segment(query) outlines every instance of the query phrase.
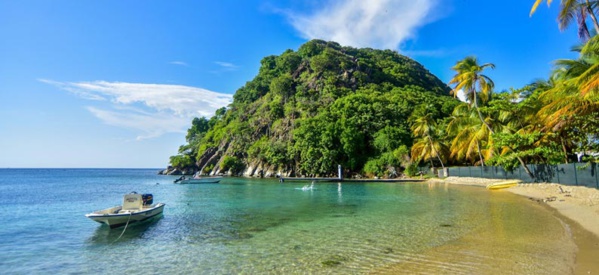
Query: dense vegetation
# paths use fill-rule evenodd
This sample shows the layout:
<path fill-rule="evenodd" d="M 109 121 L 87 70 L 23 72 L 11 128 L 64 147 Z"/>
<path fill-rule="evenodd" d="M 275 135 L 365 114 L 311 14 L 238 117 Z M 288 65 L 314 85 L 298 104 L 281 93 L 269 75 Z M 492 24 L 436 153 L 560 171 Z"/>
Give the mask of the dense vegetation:
<path fill-rule="evenodd" d="M 237 91 L 233 103 L 226 109 L 219 109 L 213 118 L 195 118 L 187 136 L 188 144 L 181 147 L 179 155 L 171 157 L 171 165 L 178 167 L 198 165 L 205 172 L 230 171 L 235 174 L 249 168 L 251 176 L 256 168 L 287 171 L 300 175 L 327 175 L 333 173 L 339 163 L 350 172 L 364 173 L 373 176 L 389 176 L 397 167 L 413 174 L 415 165 L 426 163 L 431 166 L 457 165 L 500 165 L 509 170 L 522 165 L 529 173 L 526 165 L 532 163 L 555 164 L 576 160 L 576 154 L 585 153 L 584 161 L 596 162 L 599 149 L 599 38 L 599 24 L 596 18 L 597 1 L 562 1 L 558 21 L 562 30 L 576 18 L 582 44 L 573 48 L 580 56 L 572 60 L 558 60 L 549 79 L 536 81 L 524 87 L 496 93 L 491 78 L 484 74 L 495 67 L 492 63 L 480 64 L 476 57 L 467 57 L 454 65 L 455 76 L 450 80 L 451 90 L 416 62 L 389 50 L 356 49 L 318 40 L 307 42 L 296 52 L 289 50 L 281 55 L 264 58 L 258 76 Z M 462 91 L 466 97 L 467 102 L 460 102 L 445 95 L 450 93 L 456 96 Z M 586 21 L 590 17 L 594 31 L 589 31 Z M 532 13 L 543 0 L 536 0 Z"/>
<path fill-rule="evenodd" d="M 437 121 L 422 117 L 418 120 L 419 124 L 414 133 L 423 138 L 412 147 L 412 158 L 417 161 L 424 159 L 461 163 L 476 165 L 499 165 L 510 170 L 521 165 L 530 175 L 526 164 L 533 163 L 550 164 L 567 163 L 578 158 L 577 154 L 584 155 L 583 161 L 596 162 L 599 149 L 599 39 L 598 35 L 599 27 L 595 14 L 597 1 L 562 1 L 558 21 L 561 30 L 565 28 L 576 18 L 580 37 L 582 44 L 572 49 L 580 54 L 578 59 L 570 60 L 556 60 L 553 72 L 548 80 L 538 80 L 524 87 L 498 93 L 493 92 L 494 82 L 483 73 L 486 68 L 494 68 L 493 64 L 479 64 L 475 57 L 469 57 L 457 62 L 453 69 L 456 74 L 449 83 L 455 85 L 452 91 L 454 95 L 461 91 L 465 93 L 468 102 L 456 107 L 449 119 Z M 587 18 L 592 20 L 595 36 L 591 35 L 586 23 Z M 542 0 L 536 0 L 531 11 L 532 14 Z M 430 130 L 420 131 L 421 127 Z"/>
<path fill-rule="evenodd" d="M 391 167 L 407 166 L 409 159 L 409 151 L 414 139 L 410 129 L 414 120 L 425 114 L 436 120 L 448 117 L 459 102 L 448 94 L 451 89 L 415 61 L 390 50 L 357 49 L 319 40 L 312 40 L 301 46 L 297 52 L 288 50 L 279 56 L 268 56 L 262 60 L 258 75 L 235 92 L 233 103 L 225 109 L 219 109 L 211 119 L 195 118 L 188 132 L 187 144 L 181 147 L 179 155 L 171 157 L 171 165 L 179 167 L 198 165 L 204 172 L 231 171 L 234 175 L 247 169 L 260 169 L 247 174 L 258 173 L 262 170 L 281 171 L 286 174 L 307 175 L 328 175 L 336 172 L 338 163 L 348 172 L 367 173 L 381 176 Z"/>

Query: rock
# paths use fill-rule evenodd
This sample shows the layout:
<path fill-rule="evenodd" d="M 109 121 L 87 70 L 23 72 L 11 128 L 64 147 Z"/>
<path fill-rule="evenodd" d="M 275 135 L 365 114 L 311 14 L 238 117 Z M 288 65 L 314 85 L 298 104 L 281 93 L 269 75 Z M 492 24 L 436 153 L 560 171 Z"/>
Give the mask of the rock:
<path fill-rule="evenodd" d="M 171 171 L 166 175 L 183 175 L 183 172 L 177 169 L 175 169 Z"/>

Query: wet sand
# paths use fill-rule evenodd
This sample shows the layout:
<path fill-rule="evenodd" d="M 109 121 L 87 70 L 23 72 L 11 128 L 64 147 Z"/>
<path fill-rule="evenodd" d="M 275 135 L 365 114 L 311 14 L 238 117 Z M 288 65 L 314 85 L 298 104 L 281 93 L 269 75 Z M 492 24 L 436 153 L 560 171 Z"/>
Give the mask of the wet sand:
<path fill-rule="evenodd" d="M 555 211 L 556 217 L 564 221 L 570 226 L 574 241 L 578 247 L 578 252 L 576 256 L 576 265 L 575 274 L 599 274 L 599 230 L 599 189 L 576 186 L 569 186 L 550 183 L 531 184 L 525 183 L 510 188 L 492 191 L 488 192 L 511 192 L 528 198 L 532 203 L 544 205 Z M 461 177 L 450 177 L 443 179 L 430 179 L 428 183 L 443 183 L 478 186 L 485 187 L 489 184 L 503 181 L 504 180 Z"/>

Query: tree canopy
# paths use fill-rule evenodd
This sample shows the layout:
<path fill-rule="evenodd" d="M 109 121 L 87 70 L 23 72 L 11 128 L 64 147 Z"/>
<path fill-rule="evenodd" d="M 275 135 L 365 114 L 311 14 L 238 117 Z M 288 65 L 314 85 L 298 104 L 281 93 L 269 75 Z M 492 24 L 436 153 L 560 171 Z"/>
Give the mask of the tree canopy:
<path fill-rule="evenodd" d="M 263 59 L 257 76 L 235 92 L 233 103 L 210 119 L 202 118 L 194 119 L 187 135 L 187 144 L 182 146 L 178 156 L 173 158 L 191 159 L 201 169 L 211 168 L 213 173 L 229 167 L 233 160 L 237 161 L 235 167 L 239 171 L 239 163 L 244 163 L 248 169 L 257 165 L 290 172 L 297 175 L 327 175 L 336 173 L 339 163 L 349 172 L 382 175 L 388 166 L 398 166 L 407 159 L 414 139 L 411 129 L 412 114 L 428 114 L 432 120 L 441 119 L 449 115 L 458 102 L 448 94 L 451 89 L 417 62 L 394 51 L 343 47 L 336 43 L 313 39 L 301 46 L 297 51 L 287 50 L 279 56 L 268 56 Z"/>

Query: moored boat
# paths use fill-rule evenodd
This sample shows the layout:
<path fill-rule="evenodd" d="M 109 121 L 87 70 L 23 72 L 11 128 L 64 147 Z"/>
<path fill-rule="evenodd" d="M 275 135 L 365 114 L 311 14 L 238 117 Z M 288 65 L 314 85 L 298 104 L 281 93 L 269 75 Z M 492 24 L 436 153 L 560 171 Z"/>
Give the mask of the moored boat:
<path fill-rule="evenodd" d="M 185 184 L 194 184 L 213 183 L 219 183 L 222 178 L 223 177 L 191 177 L 189 178 L 183 177 L 180 178 L 174 181 L 174 183 Z"/>
<path fill-rule="evenodd" d="M 122 205 L 96 211 L 85 215 L 87 217 L 97 222 L 108 225 L 111 229 L 131 224 L 148 220 L 158 216 L 162 214 L 165 204 L 161 203 L 153 204 L 153 198 L 152 194 L 139 194 L 133 192 L 124 196 L 123 203 Z"/>
<path fill-rule="evenodd" d="M 507 180 L 509 181 L 504 181 L 487 185 L 486 188 L 490 190 L 494 190 L 508 188 L 518 185 L 521 182 L 518 180 Z"/>

